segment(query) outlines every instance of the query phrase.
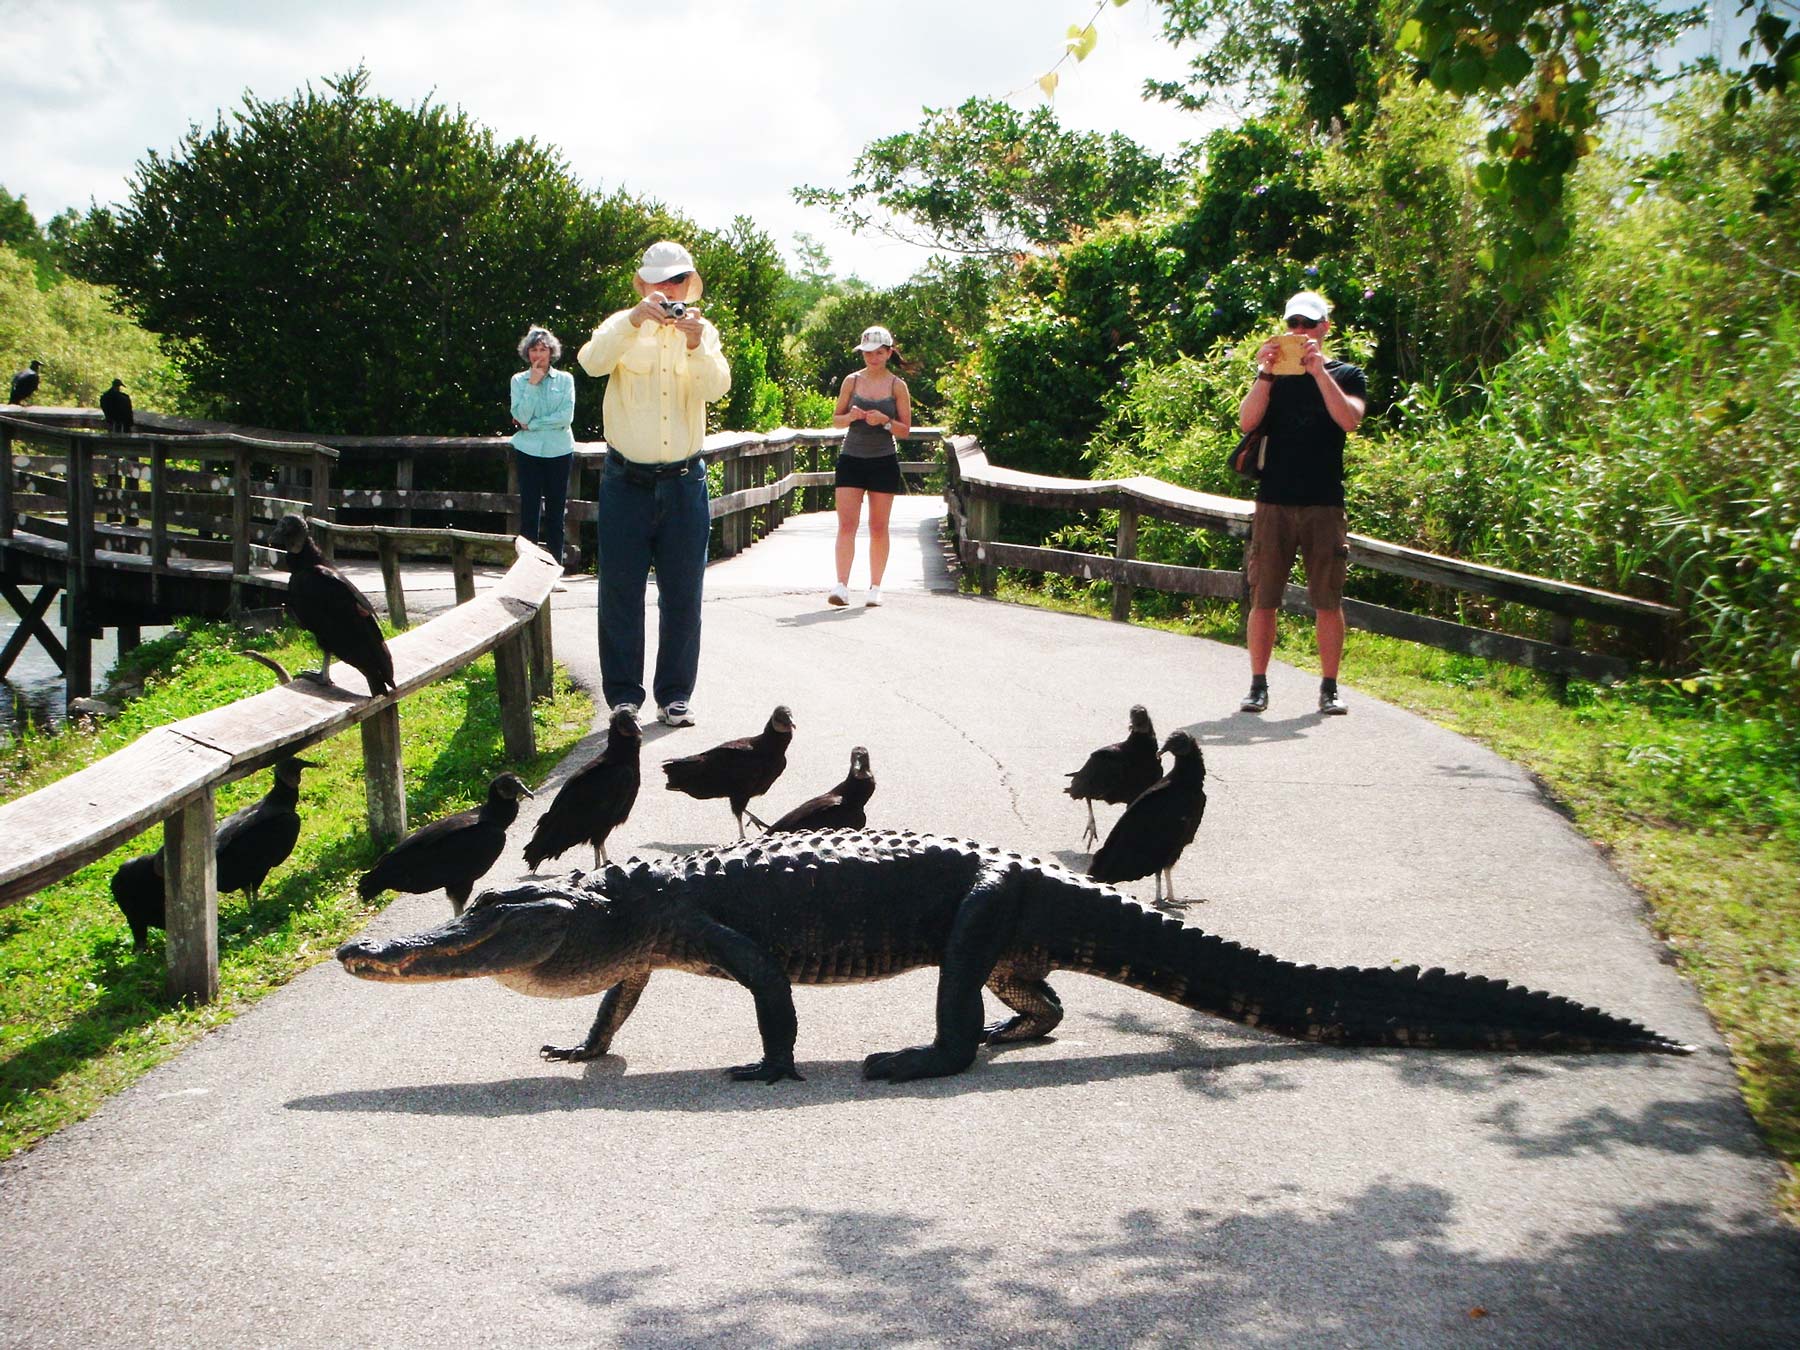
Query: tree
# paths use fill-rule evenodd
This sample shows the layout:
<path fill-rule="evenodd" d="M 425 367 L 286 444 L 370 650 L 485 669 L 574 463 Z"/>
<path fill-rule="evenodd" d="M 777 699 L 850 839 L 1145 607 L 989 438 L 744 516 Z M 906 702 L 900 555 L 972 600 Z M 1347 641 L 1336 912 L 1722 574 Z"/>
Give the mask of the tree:
<path fill-rule="evenodd" d="M 1163 33 L 1174 46 L 1198 48 L 1190 58 L 1190 74 L 1181 81 L 1146 81 L 1145 94 L 1193 110 L 1205 108 L 1225 90 L 1240 88 L 1253 104 L 1269 103 L 1282 80 L 1295 84 L 1308 119 L 1324 127 L 1354 106 L 1360 121 L 1371 115 L 1378 100 L 1378 81 L 1393 54 L 1385 36 L 1398 0 L 1156 0 L 1163 13 Z"/>
<path fill-rule="evenodd" d="M 801 204 L 825 206 L 852 230 L 874 227 L 900 240 L 958 253 L 1003 257 L 1069 240 L 1075 232 L 1106 218 L 1149 210 L 1177 183 L 1176 170 L 1123 135 L 1066 131 L 1047 106 L 1026 113 L 996 100 L 972 98 L 953 110 L 927 110 L 920 128 L 870 142 L 853 164 L 849 189 L 797 188 L 793 194 Z M 871 207 L 887 212 L 891 219 L 875 220 Z"/>
<path fill-rule="evenodd" d="M 138 165 L 123 209 L 95 209 L 76 236 L 75 256 L 86 275 L 113 285 L 145 326 L 162 335 L 199 396 L 213 411 L 244 422 L 300 431 L 455 434 L 499 431 L 506 427 L 505 390 L 517 338 L 529 323 L 546 323 L 575 345 L 607 309 L 629 301 L 628 273 L 642 247 L 659 235 L 687 230 L 680 221 L 621 194 L 593 196 L 576 184 L 558 154 L 527 139 L 502 144 L 465 114 L 425 103 L 409 108 L 367 94 L 368 73 L 360 69 L 276 102 L 246 96 L 241 109 L 207 129 L 195 126 L 169 156 L 152 152 Z M 600 388 L 583 380 L 578 430 L 596 430 Z"/>
<path fill-rule="evenodd" d="M 53 241 L 41 230 L 24 197 L 14 197 L 4 187 L 0 187 L 0 244 L 31 261 L 35 266 L 39 288 L 49 290 L 61 277 Z"/>

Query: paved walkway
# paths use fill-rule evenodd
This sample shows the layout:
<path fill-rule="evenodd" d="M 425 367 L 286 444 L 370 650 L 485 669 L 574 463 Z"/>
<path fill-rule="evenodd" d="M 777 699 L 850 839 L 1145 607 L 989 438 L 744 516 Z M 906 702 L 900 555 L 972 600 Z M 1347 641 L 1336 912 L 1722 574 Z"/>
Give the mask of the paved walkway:
<path fill-rule="evenodd" d="M 758 1051 L 749 998 L 733 984 L 659 973 L 609 1059 L 587 1067 L 543 1064 L 536 1047 L 581 1036 L 594 1005 L 524 999 L 486 982 L 380 987 L 322 965 L 0 1173 L 0 1344 L 21 1346 L 362 1345 L 1739 1346 L 1800 1344 L 1800 1244 L 1770 1218 L 1776 1167 L 1755 1138 L 1718 1036 L 1648 930 L 1640 901 L 1514 765 L 1350 687 L 1351 716 L 1320 720 L 1308 675 L 1277 667 L 1267 716 L 1238 715 L 1243 653 L 1203 641 L 984 601 L 943 589 L 928 498 L 901 501 L 884 607 L 829 611 L 830 522 L 801 518 L 710 576 L 697 728 L 646 730 L 646 765 L 757 729 L 776 701 L 791 704 L 799 725 L 787 773 L 762 806 L 780 812 L 841 777 L 851 744 L 868 744 L 878 780 L 873 822 L 964 834 L 1078 862 L 1083 811 L 1060 788 L 1091 747 L 1120 737 L 1131 702 L 1203 740 L 1210 809 L 1176 879 L 1206 900 L 1190 921 L 1288 957 L 1330 963 L 1416 962 L 1495 974 L 1590 1001 L 1702 1046 L 1692 1059 L 1343 1051 L 1293 1045 L 1082 976 L 1056 980 L 1070 1014 L 1053 1041 L 984 1055 L 966 1076 L 897 1088 L 860 1079 L 861 1056 L 930 1036 L 933 972 L 857 988 L 797 990 L 803 1083 L 736 1085 L 718 1071 Z M 730 812 L 646 785 L 618 849 L 664 854 L 730 838 Z M 594 677 L 593 585 L 557 597 L 558 656 Z M 376 932 L 414 931 L 448 915 L 442 898 L 405 897 L 374 923 Z M 515 851 L 491 875 L 521 875 Z"/>

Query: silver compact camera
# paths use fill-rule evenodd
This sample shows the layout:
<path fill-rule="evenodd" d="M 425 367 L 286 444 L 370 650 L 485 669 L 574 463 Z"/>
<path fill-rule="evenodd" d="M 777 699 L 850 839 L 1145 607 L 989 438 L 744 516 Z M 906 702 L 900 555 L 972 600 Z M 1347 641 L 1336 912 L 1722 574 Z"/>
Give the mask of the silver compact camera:
<path fill-rule="evenodd" d="M 688 308 L 685 302 L 679 301 L 663 300 L 660 305 L 664 314 L 678 320 L 684 317 Z"/>

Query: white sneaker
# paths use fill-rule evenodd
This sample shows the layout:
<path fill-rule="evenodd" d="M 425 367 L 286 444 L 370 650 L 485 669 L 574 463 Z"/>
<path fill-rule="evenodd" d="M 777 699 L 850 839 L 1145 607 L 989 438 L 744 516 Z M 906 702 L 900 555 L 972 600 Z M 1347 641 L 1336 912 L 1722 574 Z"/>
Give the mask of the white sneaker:
<path fill-rule="evenodd" d="M 677 700 L 659 709 L 658 718 L 664 724 L 671 727 L 693 726 L 695 722 L 689 703 L 683 700 Z"/>
<path fill-rule="evenodd" d="M 612 710 L 614 714 L 621 712 L 628 712 L 634 722 L 641 721 L 639 705 L 627 701 L 616 704 Z"/>
<path fill-rule="evenodd" d="M 834 586 L 828 594 L 827 601 L 829 605 L 836 607 L 843 607 L 849 604 L 849 595 L 847 585 L 841 583 Z"/>
<path fill-rule="evenodd" d="M 878 607 L 882 604 L 880 586 L 871 586 L 866 593 L 865 605 L 869 607 Z"/>

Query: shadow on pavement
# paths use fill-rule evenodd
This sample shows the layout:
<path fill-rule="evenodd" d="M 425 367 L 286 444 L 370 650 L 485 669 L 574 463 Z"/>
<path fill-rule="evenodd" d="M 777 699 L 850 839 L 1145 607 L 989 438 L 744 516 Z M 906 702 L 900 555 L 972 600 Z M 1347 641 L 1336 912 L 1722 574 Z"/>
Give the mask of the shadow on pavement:
<path fill-rule="evenodd" d="M 1013 1251 L 966 1240 L 953 1209 L 940 1216 L 785 1204 L 756 1210 L 757 1221 L 798 1241 L 794 1258 L 763 1285 L 711 1300 L 696 1299 L 656 1267 L 621 1268 L 617 1250 L 595 1255 L 593 1279 L 544 1291 L 580 1301 L 659 1344 L 895 1345 L 905 1343 L 1194 1346 L 1537 1344 L 1612 1346 L 1791 1345 L 1800 1330 L 1800 1301 L 1781 1272 L 1785 1242 L 1751 1225 L 1721 1226 L 1690 1207 L 1660 1202 L 1620 1206 L 1592 1215 L 1592 1228 L 1524 1252 L 1496 1255 L 1467 1245 L 1466 1230 L 1484 1219 L 1438 1186 L 1381 1180 L 1322 1204 L 1295 1185 L 1263 1195 L 1242 1214 L 1215 1213 L 1200 1195 L 1190 1207 L 1132 1211 L 1096 1224 L 1078 1240 L 1050 1251 Z M 1716 1306 L 1719 1270 L 1762 1271 L 1769 1278 L 1741 1289 L 1729 1326 L 1713 1326 L 1695 1310 Z M 1019 1222 L 1030 1223 L 1029 1202 L 1021 1195 Z"/>

